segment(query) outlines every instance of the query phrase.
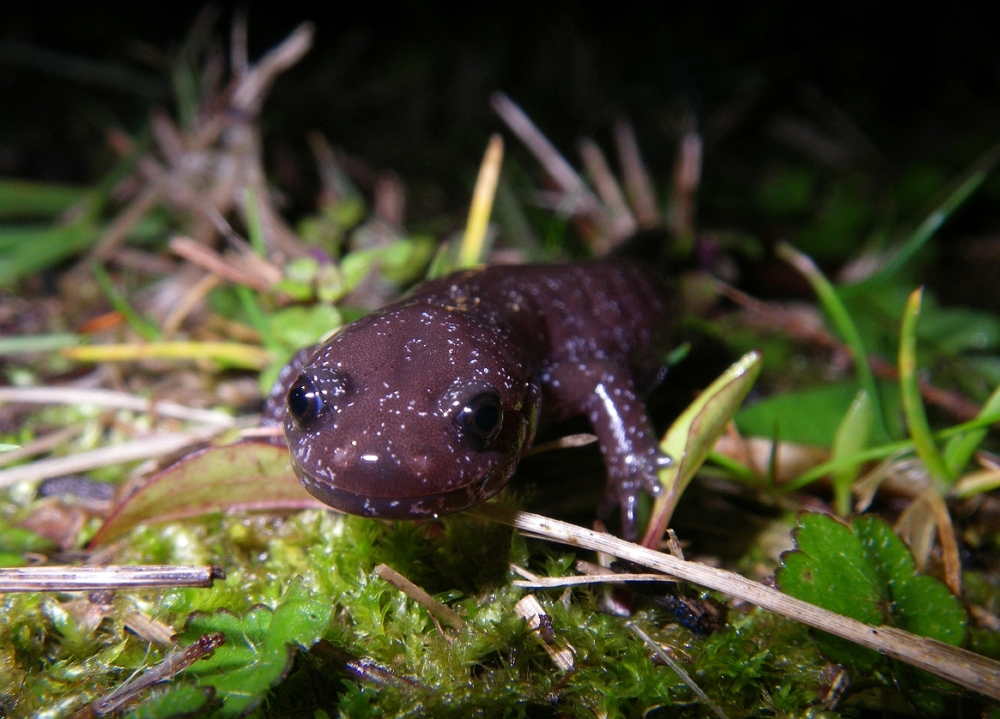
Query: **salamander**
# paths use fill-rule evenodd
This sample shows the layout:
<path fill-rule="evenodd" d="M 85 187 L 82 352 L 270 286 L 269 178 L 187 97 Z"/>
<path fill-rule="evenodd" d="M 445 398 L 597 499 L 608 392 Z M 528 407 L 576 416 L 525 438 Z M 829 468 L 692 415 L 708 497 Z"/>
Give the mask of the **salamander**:
<path fill-rule="evenodd" d="M 608 481 L 602 513 L 621 508 L 623 534 L 635 537 L 637 500 L 643 491 L 655 495 L 662 491 L 655 472 L 670 461 L 659 452 L 642 397 L 663 378 L 662 363 L 674 308 L 669 287 L 656 273 L 627 259 L 562 265 L 490 266 L 427 281 L 404 298 L 342 328 L 324 344 L 301 352 L 282 372 L 269 397 L 265 421 L 282 424 L 294 470 L 308 491 L 326 504 L 348 513 L 387 518 L 420 518 L 460 511 L 487 499 L 504 487 L 532 442 L 539 424 L 581 415 L 590 419 L 607 469 Z"/>

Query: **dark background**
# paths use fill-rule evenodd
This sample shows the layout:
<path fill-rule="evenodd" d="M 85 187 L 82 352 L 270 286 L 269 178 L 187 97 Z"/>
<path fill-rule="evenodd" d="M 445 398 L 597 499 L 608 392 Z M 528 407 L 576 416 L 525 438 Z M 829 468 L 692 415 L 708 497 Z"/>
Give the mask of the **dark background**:
<path fill-rule="evenodd" d="M 335 145 L 378 168 L 398 171 L 410 190 L 409 221 L 415 223 L 445 212 L 462 212 L 488 134 L 501 127 L 487 100 L 499 88 L 516 100 L 574 163 L 576 139 L 590 134 L 611 151 L 610 127 L 618 115 L 632 119 L 647 161 L 662 189 L 669 181 L 679 132 L 686 118 L 694 118 L 705 140 L 705 163 L 698 211 L 702 226 L 749 228 L 766 235 L 746 201 L 774 163 L 812 163 L 833 174 L 857 172 L 889 182 L 919 162 L 952 179 L 1000 137 L 1000 52 L 994 25 L 968 6 L 904 7 L 887 3 L 646 4 L 621 10 L 606 3 L 468 4 L 462 7 L 409 3 L 306 7 L 291 3 L 249 3 L 247 10 L 252 60 L 279 41 L 304 19 L 317 24 L 315 47 L 302 63 L 280 77 L 262 115 L 269 166 L 293 200 L 292 213 L 311 210 L 315 185 L 305 135 L 317 128 Z M 172 106 L 167 68 L 203 6 L 199 3 L 19 3 L 3 9 L 0 27 L 0 175 L 91 183 L 110 166 L 111 156 L 102 137 L 110 126 L 138 132 L 153 104 Z M 855 139 L 846 157 L 823 157 L 821 144 L 804 150 L 781 131 L 789 119 Z M 987 194 L 967 207 L 948 231 L 968 235 L 992 234 L 1000 224 Z M 227 44 L 233 7 L 219 3 L 215 32 Z M 112 88 L 104 73 L 137 73 Z M 533 168 L 532 161 L 511 142 L 511 152 Z M 64 58 L 93 61 L 79 71 Z M 38 51 L 53 51 L 63 58 L 38 58 Z"/>

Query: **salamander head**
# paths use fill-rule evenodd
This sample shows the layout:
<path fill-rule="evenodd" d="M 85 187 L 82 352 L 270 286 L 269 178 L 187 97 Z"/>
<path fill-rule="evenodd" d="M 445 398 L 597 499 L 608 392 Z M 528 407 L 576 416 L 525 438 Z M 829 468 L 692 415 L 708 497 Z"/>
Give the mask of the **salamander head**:
<path fill-rule="evenodd" d="M 505 485 L 535 433 L 539 404 L 539 390 L 518 350 L 459 311 L 426 305 L 401 305 L 365 318 L 345 328 L 321 348 L 292 384 L 286 400 L 285 433 L 295 471 L 308 491 L 326 504 L 348 513 L 391 518 L 419 518 L 460 511 L 486 499 Z"/>

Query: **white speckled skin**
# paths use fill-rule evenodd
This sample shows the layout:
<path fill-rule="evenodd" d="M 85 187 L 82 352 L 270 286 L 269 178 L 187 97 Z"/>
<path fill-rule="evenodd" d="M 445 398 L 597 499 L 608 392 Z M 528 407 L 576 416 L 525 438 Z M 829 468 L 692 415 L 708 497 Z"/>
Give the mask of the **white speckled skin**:
<path fill-rule="evenodd" d="M 667 287 L 655 274 L 626 261 L 543 266 L 492 266 L 426 282 L 405 298 L 348 326 L 316 350 L 302 353 L 284 372 L 272 391 L 265 417 L 282 422 L 295 470 L 309 492 L 335 508 L 356 514 L 398 518 L 424 517 L 462 510 L 487 498 L 504 486 L 533 438 L 538 420 L 587 415 L 598 437 L 609 475 L 607 506 L 620 505 L 626 534 L 634 533 L 635 504 L 641 491 L 658 492 L 655 470 L 662 463 L 640 394 L 657 378 L 673 307 Z M 455 420 L 456 408 L 469 396 L 485 390 L 500 396 L 503 418 L 499 434 L 484 448 L 464 438 Z M 284 410 L 285 396 L 299 378 L 307 379 L 322 399 L 322 412 L 301 423 Z"/>

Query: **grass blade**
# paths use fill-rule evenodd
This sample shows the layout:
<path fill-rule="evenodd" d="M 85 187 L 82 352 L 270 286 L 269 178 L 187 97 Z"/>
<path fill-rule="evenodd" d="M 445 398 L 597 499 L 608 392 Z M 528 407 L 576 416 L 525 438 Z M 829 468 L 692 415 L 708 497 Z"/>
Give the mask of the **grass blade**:
<path fill-rule="evenodd" d="M 952 483 L 952 476 L 931 434 L 919 388 L 917 373 L 916 344 L 916 332 L 921 306 L 922 288 L 918 288 L 909 297 L 904 313 L 901 332 L 898 363 L 904 413 L 917 454 L 924 463 L 933 478 L 940 482 Z"/>
<path fill-rule="evenodd" d="M 944 223 L 980 186 L 1000 161 L 1000 144 L 992 147 L 969 168 L 964 179 L 950 195 L 927 216 L 902 245 L 896 254 L 875 274 L 855 284 L 842 287 L 841 291 L 848 297 L 886 282 L 910 261 L 917 252 L 922 249 Z"/>
<path fill-rule="evenodd" d="M 832 459 L 837 459 L 856 454 L 867 446 L 872 420 L 871 398 L 865 390 L 860 390 L 845 415 L 837 431 L 833 444 Z M 851 487 L 857 475 L 860 463 L 852 465 L 831 474 L 834 491 L 836 510 L 839 516 L 846 517 L 851 513 Z"/>
<path fill-rule="evenodd" d="M 890 438 L 885 419 L 881 397 L 877 384 L 870 368 L 866 352 L 856 327 L 841 299 L 833 286 L 809 257 L 788 244 L 782 243 L 777 246 L 776 253 L 799 271 L 811 285 L 825 311 L 832 321 L 839 335 L 851 350 L 857 375 L 862 388 L 869 394 L 872 403 L 874 436 L 873 440 L 878 443 L 888 441 Z"/>
<path fill-rule="evenodd" d="M 659 478 L 666 490 L 655 502 L 651 518 L 642 542 L 644 546 L 659 546 L 676 504 L 684 490 L 709 454 L 751 388 L 760 372 L 762 362 L 760 354 L 755 351 L 747 354 L 731 366 L 694 400 L 671 425 L 660 444 L 660 452 L 674 459 L 673 465 L 659 471 Z"/>
<path fill-rule="evenodd" d="M 498 134 L 491 135 L 480 169 L 472 199 L 465 232 L 461 243 L 457 269 L 471 268 L 483 263 L 488 250 L 485 245 L 487 232 L 497 187 L 504 150 L 503 138 Z"/>
<path fill-rule="evenodd" d="M 89 191 L 85 188 L 71 185 L 11 179 L 0 179 L 0 219 L 35 217 L 46 218 L 53 218 L 84 198 Z"/>
<path fill-rule="evenodd" d="M 952 477 L 957 477 L 969 462 L 988 432 L 988 428 L 981 428 L 968 433 L 952 437 L 946 446 L 944 452 L 945 462 Z M 977 417 L 981 418 L 997 414 L 1000 410 L 1000 386 L 998 386 L 984 405 Z"/>
<path fill-rule="evenodd" d="M 152 342 L 144 344 L 98 345 L 65 348 L 61 351 L 62 355 L 71 359 L 84 362 L 132 361 L 149 359 L 212 360 L 228 367 L 259 370 L 266 366 L 272 359 L 273 353 L 259 346 L 230 342 Z"/>
<path fill-rule="evenodd" d="M 108 273 L 100 263 L 94 262 L 91 268 L 98 285 L 114 309 L 122 315 L 133 330 L 147 341 L 154 341 L 159 339 L 160 333 L 157 327 L 139 315 L 116 289 Z"/>

